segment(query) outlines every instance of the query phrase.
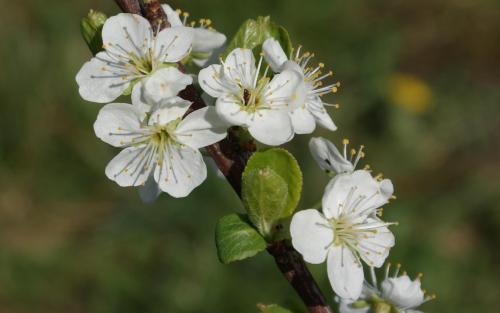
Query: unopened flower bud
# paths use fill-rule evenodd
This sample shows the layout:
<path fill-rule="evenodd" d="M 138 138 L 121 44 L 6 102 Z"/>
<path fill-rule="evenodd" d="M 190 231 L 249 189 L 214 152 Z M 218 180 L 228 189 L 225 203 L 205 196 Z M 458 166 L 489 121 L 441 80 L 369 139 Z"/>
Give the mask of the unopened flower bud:
<path fill-rule="evenodd" d="M 81 30 L 83 38 L 86 43 L 93 54 L 94 55 L 103 50 L 102 45 L 103 45 L 101 33 L 102 29 L 107 17 L 104 13 L 94 10 L 90 10 L 86 17 L 82 18 L 81 23 Z"/>

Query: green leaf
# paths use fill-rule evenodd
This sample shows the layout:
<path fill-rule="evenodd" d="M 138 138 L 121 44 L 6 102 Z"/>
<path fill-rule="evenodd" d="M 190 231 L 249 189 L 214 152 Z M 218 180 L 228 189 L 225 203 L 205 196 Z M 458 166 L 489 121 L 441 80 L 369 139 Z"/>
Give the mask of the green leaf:
<path fill-rule="evenodd" d="M 103 45 L 101 33 L 102 29 L 107 17 L 104 13 L 98 11 L 90 10 L 86 17 L 82 18 L 80 26 L 81 26 L 81 32 L 84 40 L 93 54 L 94 55 L 103 50 Z"/>
<path fill-rule="evenodd" d="M 266 249 L 267 244 L 263 237 L 258 232 L 248 221 L 247 217 L 244 215 L 232 214 L 223 217 L 219 220 L 216 226 L 215 236 L 218 255 L 220 261 L 225 264 L 251 257 Z"/>
<path fill-rule="evenodd" d="M 258 307 L 261 313 L 292 313 L 291 311 L 280 306 L 275 304 L 272 304 L 268 305 L 258 305 Z"/>
<path fill-rule="evenodd" d="M 275 226 L 283 219 L 292 215 L 298 205 L 302 188 L 302 174 L 299 166 L 296 160 L 288 151 L 278 148 L 273 148 L 262 152 L 256 152 L 249 160 L 242 177 L 242 194 L 243 202 L 248 213 L 250 220 L 259 230 L 262 235 L 268 239 L 273 236 L 275 230 Z"/>
<path fill-rule="evenodd" d="M 260 16 L 256 19 L 258 20 L 250 19 L 244 22 L 228 45 L 224 54 L 223 55 L 224 58 L 232 51 L 237 48 L 242 48 L 253 49 L 262 45 L 267 38 L 273 37 L 279 41 L 285 52 L 289 57 L 292 50 L 292 46 L 289 34 L 288 33 L 285 28 L 271 21 L 270 16 L 264 17 Z"/>

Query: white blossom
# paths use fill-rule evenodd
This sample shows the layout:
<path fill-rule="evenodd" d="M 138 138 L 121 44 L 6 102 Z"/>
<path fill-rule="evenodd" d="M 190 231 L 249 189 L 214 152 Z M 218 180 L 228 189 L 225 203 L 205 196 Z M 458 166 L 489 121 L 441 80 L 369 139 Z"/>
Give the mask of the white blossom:
<path fill-rule="evenodd" d="M 298 72 L 302 77 L 302 84 L 298 87 L 300 98 L 300 105 L 294 110 L 290 112 L 295 133 L 300 134 L 308 134 L 313 132 L 316 126 L 316 123 L 327 129 L 334 131 L 337 128 L 325 108 L 325 105 L 335 106 L 323 102 L 321 96 L 329 93 L 336 92 L 339 86 L 338 82 L 327 86 L 323 86 L 323 79 L 334 75 L 332 70 L 322 76 L 323 63 L 319 63 L 317 67 L 308 67 L 309 62 L 315 55 L 308 52 L 301 55 L 299 46 L 293 59 L 289 60 L 286 54 L 278 41 L 273 38 L 268 38 L 263 45 L 263 53 L 266 60 L 275 73 L 279 73 L 285 70 L 293 70 Z"/>
<path fill-rule="evenodd" d="M 322 201 L 322 213 L 314 209 L 310 209 L 298 212 L 293 216 L 290 228 L 293 246 L 303 257 L 306 262 L 317 264 L 327 261 L 327 270 L 329 279 L 335 293 L 340 297 L 355 300 L 360 296 L 364 277 L 361 259 L 370 266 L 381 267 L 388 254 L 390 249 L 394 244 L 394 237 L 387 226 L 395 223 L 387 223 L 378 218 L 379 208 L 387 203 L 393 192 L 393 186 L 390 180 L 386 179 L 379 181 L 373 178 L 368 171 L 358 170 L 351 173 L 341 174 L 332 179 L 326 188 Z"/>
<path fill-rule="evenodd" d="M 265 74 L 261 77 L 262 56 L 256 66 L 252 51 L 248 49 L 237 48 L 230 53 L 222 64 L 212 65 L 200 71 L 198 79 L 201 88 L 212 97 L 216 98 L 216 108 L 219 115 L 231 125 L 247 127 L 249 132 L 259 142 L 273 146 L 280 145 L 291 140 L 294 135 L 291 118 L 289 112 L 296 107 L 296 88 L 302 79 L 297 72 L 286 70 L 274 76 L 271 81 Z"/>
<path fill-rule="evenodd" d="M 147 114 L 134 105 L 118 103 L 107 104 L 100 111 L 94 126 L 95 134 L 106 143 L 123 149 L 107 166 L 105 172 L 107 177 L 121 186 L 145 186 L 140 195 L 146 200 L 154 200 L 161 190 L 175 197 L 183 197 L 187 195 L 206 179 L 207 170 L 199 149 L 223 139 L 226 135 L 226 125 L 219 120 L 214 108 L 207 107 L 194 111 L 183 118 L 192 102 L 176 97 L 172 97 L 155 106 L 155 110 L 151 113 Z"/>
<path fill-rule="evenodd" d="M 365 155 L 363 151 L 364 147 L 362 144 L 358 150 L 354 149 L 348 150 L 349 140 L 344 138 L 342 142 L 343 146 L 342 154 L 333 143 L 326 139 L 321 137 L 315 137 L 310 140 L 309 144 L 310 152 L 320 168 L 328 173 L 333 172 L 338 174 L 345 173 L 351 173 L 354 171 L 360 160 Z"/>
<path fill-rule="evenodd" d="M 76 80 L 79 86 L 79 92 L 83 99 L 94 102 L 106 103 L 114 100 L 133 85 L 137 90 L 148 85 L 147 81 L 151 78 L 153 87 L 145 91 L 147 96 L 157 99 L 160 95 L 163 98 L 174 96 L 192 82 L 192 78 L 188 75 L 182 73 L 174 67 L 176 63 L 185 58 L 190 52 L 193 40 L 193 34 L 187 27 L 170 27 L 155 33 L 150 24 L 145 18 L 135 14 L 121 13 L 106 20 L 102 32 L 103 47 L 104 51 L 100 52 L 88 62 L 86 62 L 76 76 Z"/>
<path fill-rule="evenodd" d="M 400 265 L 398 264 L 393 275 L 389 276 L 390 264 L 387 264 L 383 281 L 378 285 L 377 278 L 373 267 L 370 268 L 371 283 L 365 280 L 360 298 L 355 301 L 340 298 L 339 313 L 377 313 L 388 312 L 413 313 L 421 313 L 423 312 L 415 310 L 424 303 L 435 298 L 435 295 L 426 295 L 424 290 L 421 287 L 421 280 L 422 274 L 418 274 L 414 280 L 410 279 L 406 272 L 398 277 Z"/>
<path fill-rule="evenodd" d="M 198 23 L 194 21 L 188 22 L 189 12 L 181 12 L 181 10 L 173 10 L 168 4 L 162 4 L 163 9 L 171 26 L 185 26 L 193 32 L 193 43 L 191 56 L 194 63 L 201 67 L 205 66 L 209 61 L 216 50 L 222 47 L 226 41 L 226 36 L 212 28 L 212 21 L 209 19 L 200 19 Z"/>

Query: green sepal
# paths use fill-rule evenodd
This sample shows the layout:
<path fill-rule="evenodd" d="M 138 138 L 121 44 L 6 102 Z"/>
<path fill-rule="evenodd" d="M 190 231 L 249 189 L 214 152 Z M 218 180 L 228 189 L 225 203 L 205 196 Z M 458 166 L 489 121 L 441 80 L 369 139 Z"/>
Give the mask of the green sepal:
<path fill-rule="evenodd" d="M 250 19 L 244 22 L 230 42 L 222 56 L 224 58 L 232 51 L 237 48 L 241 48 L 254 49 L 261 46 L 265 40 L 271 37 L 275 38 L 281 45 L 287 55 L 290 56 L 292 49 L 292 45 L 290 37 L 286 29 L 283 27 L 273 22 L 269 16 L 264 17 L 260 16 L 256 20 Z"/>
<path fill-rule="evenodd" d="M 221 263 L 227 264 L 236 261 L 242 260 L 246 258 L 251 257 L 266 249 L 267 245 L 266 241 L 250 223 L 246 215 L 231 214 L 221 218 L 216 225 L 215 236 L 218 257 Z"/>
<path fill-rule="evenodd" d="M 279 148 L 273 148 L 262 152 L 256 152 L 249 160 L 242 176 L 242 199 L 249 216 L 250 220 L 264 237 L 269 240 L 272 239 L 276 232 L 280 229 L 279 222 L 293 214 L 299 202 L 302 188 L 302 174 L 299 165 L 293 156 L 286 150 Z"/>
<path fill-rule="evenodd" d="M 89 48 L 93 55 L 96 55 L 98 52 L 103 51 L 102 33 L 102 29 L 107 17 L 104 13 L 94 10 L 90 10 L 87 16 L 82 19 L 80 24 L 81 28 L 81 32 L 84 40 L 87 44 Z"/>
<path fill-rule="evenodd" d="M 127 96 L 131 95 L 134 85 L 140 81 L 140 79 L 135 79 L 131 81 L 128 86 L 123 92 L 122 94 L 123 96 Z"/>

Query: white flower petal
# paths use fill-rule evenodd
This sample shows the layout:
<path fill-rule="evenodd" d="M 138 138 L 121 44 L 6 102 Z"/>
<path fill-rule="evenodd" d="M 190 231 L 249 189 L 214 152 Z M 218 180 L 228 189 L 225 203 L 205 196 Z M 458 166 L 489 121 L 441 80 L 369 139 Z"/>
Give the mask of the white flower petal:
<path fill-rule="evenodd" d="M 377 268 L 382 266 L 389 253 L 390 248 L 395 245 L 395 238 L 392 232 L 386 227 L 379 227 L 374 233 L 370 232 L 367 232 L 365 237 L 359 241 L 358 250 L 359 248 L 361 258 L 369 265 Z M 368 218 L 364 223 L 366 224 L 375 223 L 384 223 L 378 219 Z"/>
<path fill-rule="evenodd" d="M 315 137 L 310 140 L 309 145 L 310 150 L 311 154 L 321 169 L 328 171 L 332 171 L 336 173 L 352 172 L 354 170 L 354 166 L 350 161 L 346 160 L 333 143 L 323 138 L 319 137 Z"/>
<path fill-rule="evenodd" d="M 175 131 L 175 135 L 178 141 L 195 149 L 198 149 L 212 144 L 221 140 L 227 136 L 227 124 L 220 119 L 214 107 L 205 107 L 192 112 L 183 119 Z"/>
<path fill-rule="evenodd" d="M 330 250 L 328 254 L 327 267 L 328 277 L 334 291 L 339 297 L 352 300 L 357 300 L 361 294 L 364 278 L 363 268 L 350 249 L 349 249 L 341 245 L 339 246 L 333 246 Z"/>
<path fill-rule="evenodd" d="M 130 54 L 134 54 L 139 57 L 144 56 L 152 40 L 152 32 L 150 24 L 145 18 L 139 15 L 126 13 L 121 13 L 107 19 L 103 27 L 102 34 L 102 38 L 105 49 L 114 55 L 120 56 L 124 59 L 130 59 Z"/>
<path fill-rule="evenodd" d="M 285 143 L 289 141 L 293 138 L 294 134 L 288 111 L 278 110 L 267 110 L 263 109 L 256 112 L 249 118 L 249 125 L 248 129 L 253 138 L 264 144 L 272 146 L 277 146 Z"/>
<path fill-rule="evenodd" d="M 167 18 L 171 26 L 172 27 L 179 26 L 183 26 L 183 24 L 180 18 L 178 13 L 174 10 L 167 4 L 161 4 L 162 8 L 167 16 Z"/>
<path fill-rule="evenodd" d="M 296 62 L 291 60 L 287 60 L 282 66 L 282 70 L 291 70 L 295 71 L 301 75 L 303 79 L 304 75 L 304 69 Z"/>
<path fill-rule="evenodd" d="M 117 147 L 127 146 L 133 144 L 148 135 L 147 131 L 141 128 L 141 124 L 146 115 L 135 107 L 129 104 L 116 103 L 112 103 L 104 106 L 99 112 L 96 120 L 94 124 L 94 131 L 98 138 L 111 145 Z"/>
<path fill-rule="evenodd" d="M 253 88 L 253 84 L 255 77 L 256 73 L 256 69 L 254 56 L 252 50 L 240 48 L 236 48 L 228 55 L 225 61 L 224 66 L 224 74 L 227 75 L 230 80 L 234 82 L 241 82 L 242 87 L 249 89 Z"/>
<path fill-rule="evenodd" d="M 383 179 L 380 183 L 380 189 L 382 196 L 388 199 L 393 195 L 394 191 L 394 187 L 391 180 L 387 179 Z"/>
<path fill-rule="evenodd" d="M 180 146 L 176 144 L 170 144 L 165 147 L 164 157 L 160 165 L 156 167 L 154 176 L 159 185 L 161 190 L 169 194 L 174 197 L 185 197 L 195 188 L 201 184 L 206 179 L 207 173 L 206 167 L 201 154 L 197 149 L 193 149 L 187 146 Z"/>
<path fill-rule="evenodd" d="M 241 109 L 241 105 L 239 101 L 232 95 L 229 95 L 218 98 L 216 102 L 216 111 L 222 120 L 226 121 L 229 125 L 243 126 L 247 126 L 249 122 L 250 116 L 247 112 Z"/>
<path fill-rule="evenodd" d="M 263 43 L 262 50 L 266 61 L 274 72 L 277 73 L 281 71 L 283 65 L 288 59 L 280 44 L 275 38 L 269 38 Z"/>
<path fill-rule="evenodd" d="M 421 283 L 419 279 L 415 279 L 413 282 L 407 275 L 403 275 L 395 278 L 389 278 L 384 280 L 381 284 L 382 296 L 397 307 L 401 309 L 412 308 L 416 308 L 424 302 L 424 293 L 421 287 Z"/>
<path fill-rule="evenodd" d="M 297 101 L 303 96 L 302 88 L 298 88 L 302 82 L 302 78 L 300 74 L 294 71 L 286 70 L 279 74 L 276 74 L 268 85 L 264 89 L 262 93 L 265 103 L 273 107 L 282 107 L 291 110 L 295 109 L 296 107 L 300 105 L 301 101 Z"/>
<path fill-rule="evenodd" d="M 138 81 L 134 86 L 131 93 L 131 97 L 132 105 L 142 112 L 144 113 L 148 113 L 152 110 L 152 106 L 144 97 L 144 90 L 143 86 L 144 86 L 142 81 Z"/>
<path fill-rule="evenodd" d="M 161 193 L 161 191 L 158 185 L 154 179 L 154 176 L 150 174 L 150 175 L 146 182 L 144 186 L 140 186 L 139 189 L 139 194 L 143 202 L 147 203 L 151 203 L 155 201 L 159 196 Z"/>
<path fill-rule="evenodd" d="M 193 80 L 191 76 L 183 73 L 175 67 L 166 67 L 158 70 L 151 76 L 146 79 L 144 83 L 144 99 L 148 100 L 148 102 L 159 102 L 170 97 L 177 96 L 179 92 L 185 89 L 188 85 L 192 84 Z"/>
<path fill-rule="evenodd" d="M 76 77 L 76 81 L 79 86 L 79 92 L 82 98 L 88 101 L 100 103 L 106 103 L 114 100 L 122 94 L 128 87 L 132 78 L 127 70 L 123 68 L 123 64 L 115 61 L 105 52 L 100 52 L 93 58 L 82 66 Z"/>
<path fill-rule="evenodd" d="M 226 36 L 223 34 L 216 31 L 203 28 L 193 28 L 194 35 L 193 42 L 193 51 L 198 52 L 211 52 L 216 49 L 224 45 L 226 41 Z"/>
<path fill-rule="evenodd" d="M 105 173 L 107 177 L 123 187 L 144 185 L 148 178 L 154 165 L 155 159 L 154 149 L 152 145 L 144 145 L 129 147 L 123 150 L 114 158 L 110 161 L 105 170 Z"/>
<path fill-rule="evenodd" d="M 337 218 L 341 212 L 355 216 L 369 215 L 382 205 L 388 202 L 387 194 L 382 194 L 379 182 L 373 178 L 369 172 L 364 170 L 357 170 L 352 173 L 340 174 L 333 178 L 327 186 L 322 201 L 324 214 L 329 218 L 332 217 Z"/>
<path fill-rule="evenodd" d="M 337 128 L 332 119 L 323 105 L 321 101 L 321 99 L 315 99 L 317 100 L 313 101 L 308 100 L 306 103 L 307 108 L 313 115 L 317 123 L 328 130 L 335 131 Z"/>
<path fill-rule="evenodd" d="M 293 246 L 303 257 L 306 262 L 314 264 L 319 264 L 325 261 L 328 253 L 329 247 L 333 240 L 333 232 L 328 221 L 316 209 L 307 209 L 309 210 L 299 211 L 293 217 L 290 226 L 290 230 Z"/>
<path fill-rule="evenodd" d="M 315 128 L 316 124 L 315 120 L 312 114 L 303 106 L 301 106 L 294 110 L 290 113 L 292 123 L 295 134 L 309 134 L 313 132 Z"/>
<path fill-rule="evenodd" d="M 223 73 L 221 65 L 212 65 L 208 67 L 203 69 L 199 72 L 198 79 L 200 86 L 206 93 L 215 98 L 218 98 L 225 94 L 233 93 L 237 90 L 237 86 L 227 80 Z"/>
<path fill-rule="evenodd" d="M 191 49 L 193 38 L 193 32 L 187 27 L 179 26 L 164 29 L 157 35 L 156 39 L 156 43 L 155 54 L 156 58 L 164 62 L 174 63 L 180 61 L 188 55 Z"/>
<path fill-rule="evenodd" d="M 151 125 L 157 124 L 160 125 L 165 125 L 172 121 L 177 119 L 181 119 L 185 114 L 189 108 L 192 102 L 183 99 L 179 97 L 172 97 L 164 100 L 156 106 L 156 110 L 152 113 L 148 124 Z"/>

